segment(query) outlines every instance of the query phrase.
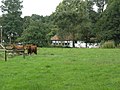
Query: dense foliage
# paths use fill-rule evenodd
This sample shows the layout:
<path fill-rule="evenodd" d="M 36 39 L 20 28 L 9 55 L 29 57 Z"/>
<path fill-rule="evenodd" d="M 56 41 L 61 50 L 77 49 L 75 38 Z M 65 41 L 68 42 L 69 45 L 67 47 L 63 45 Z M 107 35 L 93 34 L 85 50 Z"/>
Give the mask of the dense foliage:
<path fill-rule="evenodd" d="M 22 26 L 23 24 L 21 16 L 22 15 L 22 11 L 21 10 L 23 6 L 21 5 L 22 3 L 22 1 L 16 0 L 2 0 L 2 2 L 1 9 L 3 13 L 2 16 L 1 22 L 2 28 L 4 32 L 3 31 L 4 35 L 4 39 L 8 42 L 8 39 L 10 39 L 10 43 L 15 41 L 18 37 L 20 37 L 22 32 L 23 32 Z"/>
<path fill-rule="evenodd" d="M 56 12 L 54 14 L 55 22 L 58 26 L 60 28 L 58 33 L 63 39 L 64 40 L 74 40 L 72 41 L 80 40 L 80 39 L 86 42 L 89 42 L 90 37 L 91 33 L 90 28 L 91 23 L 89 17 L 88 7 L 87 6 L 88 2 L 87 2 L 80 0 L 63 0 L 62 4 L 61 2 L 60 5 L 56 8 Z M 73 45 L 74 47 L 74 42 Z"/>
<path fill-rule="evenodd" d="M 12 43 L 19 42 L 33 43 L 41 46 L 45 46 L 49 45 L 49 42 L 51 38 L 55 35 L 59 36 L 61 40 L 71 40 L 75 41 L 77 40 L 81 40 L 86 42 L 86 47 L 88 42 L 98 42 L 112 40 L 116 43 L 116 46 L 120 41 L 120 30 L 119 26 L 120 20 L 119 21 L 120 7 L 119 9 L 120 1 L 118 0 L 64 0 L 56 7 L 56 11 L 54 12 L 49 16 L 42 16 L 33 14 L 32 16 L 26 16 L 23 18 L 21 18 L 22 10 L 20 10 L 24 7 L 21 5 L 23 1 L 17 0 L 2 0 L 2 2 L 1 9 L 3 13 L 1 18 L 0 16 L 0 25 L 1 25 L 4 32 L 3 33 L 4 38 L 5 42 L 11 41 Z M 97 9 L 93 7 L 95 7 L 96 5 Z M 73 45 L 74 47 L 74 42 Z"/>
<path fill-rule="evenodd" d="M 107 40 L 113 40 L 117 43 L 119 43 L 120 41 L 120 23 L 119 25 L 120 21 L 120 18 L 119 20 L 120 16 L 119 17 L 120 13 L 120 6 L 119 8 L 120 4 L 120 1 L 118 0 L 114 0 L 116 1 L 111 2 L 106 9 L 102 14 L 102 16 L 98 21 L 96 27 L 97 25 L 97 29 L 99 33 L 99 35 L 101 39 L 106 41 Z"/>
<path fill-rule="evenodd" d="M 24 23 L 22 36 L 18 39 L 18 41 L 22 41 L 28 43 L 32 43 L 36 44 L 40 46 L 43 45 L 41 46 L 47 45 L 47 42 L 49 38 L 48 39 L 48 35 L 50 32 L 51 31 L 50 28 L 51 25 L 47 22 L 47 18 L 49 18 L 47 16 L 45 17 L 33 14 L 31 17 L 24 17 Z"/>

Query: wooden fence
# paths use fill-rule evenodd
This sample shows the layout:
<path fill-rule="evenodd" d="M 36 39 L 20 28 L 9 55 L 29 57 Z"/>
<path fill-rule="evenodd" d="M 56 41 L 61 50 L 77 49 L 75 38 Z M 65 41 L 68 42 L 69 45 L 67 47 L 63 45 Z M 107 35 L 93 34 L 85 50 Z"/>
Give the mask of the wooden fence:
<path fill-rule="evenodd" d="M 8 59 L 8 54 L 6 53 L 10 53 L 14 55 L 14 53 L 19 53 L 17 54 L 22 53 L 24 59 L 25 57 L 25 49 L 15 50 L 17 49 L 0 49 L 0 52 L 4 52 L 4 60 L 7 61 Z"/>

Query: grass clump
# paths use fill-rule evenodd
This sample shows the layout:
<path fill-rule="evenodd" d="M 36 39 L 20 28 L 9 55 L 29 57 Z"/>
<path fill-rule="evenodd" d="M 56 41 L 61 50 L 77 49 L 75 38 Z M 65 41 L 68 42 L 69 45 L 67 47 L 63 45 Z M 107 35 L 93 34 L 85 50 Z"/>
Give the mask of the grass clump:
<path fill-rule="evenodd" d="M 113 41 L 107 41 L 103 43 L 101 47 L 104 48 L 115 48 L 115 42 Z"/>

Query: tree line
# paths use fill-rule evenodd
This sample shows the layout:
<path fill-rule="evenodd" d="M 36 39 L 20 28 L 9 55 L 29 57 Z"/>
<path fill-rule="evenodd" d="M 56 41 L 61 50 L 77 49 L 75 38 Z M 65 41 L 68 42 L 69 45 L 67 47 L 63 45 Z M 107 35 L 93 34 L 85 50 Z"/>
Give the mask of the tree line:
<path fill-rule="evenodd" d="M 2 4 L 0 7 L 3 14 L 0 18 L 0 25 L 2 26 L 3 34 L 3 40 L 8 43 L 22 42 L 27 43 L 32 43 L 36 44 L 40 46 L 46 46 L 50 45 L 50 39 L 55 35 L 59 36 L 61 40 L 69 40 L 76 41 L 78 40 L 85 41 L 86 45 L 91 42 L 104 42 L 110 40 L 112 40 L 117 44 L 115 45 L 119 44 L 120 40 L 120 13 L 120 1 L 118 0 L 63 0 L 56 8 L 55 12 L 48 16 L 42 16 L 34 14 L 30 16 L 26 16 L 23 18 L 21 17 L 22 13 L 22 9 L 24 6 L 22 5 L 23 1 L 19 0 L 2 0 Z"/>

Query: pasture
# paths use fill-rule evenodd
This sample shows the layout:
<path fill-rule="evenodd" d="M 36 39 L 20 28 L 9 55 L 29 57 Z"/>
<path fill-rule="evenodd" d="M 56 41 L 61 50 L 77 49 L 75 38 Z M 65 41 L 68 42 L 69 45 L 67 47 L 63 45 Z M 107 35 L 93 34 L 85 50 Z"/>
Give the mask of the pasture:
<path fill-rule="evenodd" d="M 26 56 L 24 60 L 22 56 L 18 56 L 11 58 L 10 57 L 6 63 L 4 60 L 0 59 L 0 90 L 120 90 L 120 49 L 89 49 L 69 48 L 40 48 L 38 51 L 38 55 Z"/>

